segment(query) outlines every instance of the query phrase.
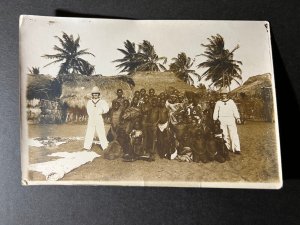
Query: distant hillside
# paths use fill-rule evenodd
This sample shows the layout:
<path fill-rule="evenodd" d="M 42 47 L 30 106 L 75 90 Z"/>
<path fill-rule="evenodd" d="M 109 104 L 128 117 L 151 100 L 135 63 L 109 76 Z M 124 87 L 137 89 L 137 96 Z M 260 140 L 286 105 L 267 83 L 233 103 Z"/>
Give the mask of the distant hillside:
<path fill-rule="evenodd" d="M 264 87 L 271 87 L 272 85 L 271 74 L 269 73 L 265 73 L 267 74 L 258 75 L 250 77 L 243 85 L 237 88 L 232 91 L 232 94 L 237 94 L 244 93 L 249 96 L 254 96 L 261 97 L 261 92 L 262 94 L 261 88 Z"/>

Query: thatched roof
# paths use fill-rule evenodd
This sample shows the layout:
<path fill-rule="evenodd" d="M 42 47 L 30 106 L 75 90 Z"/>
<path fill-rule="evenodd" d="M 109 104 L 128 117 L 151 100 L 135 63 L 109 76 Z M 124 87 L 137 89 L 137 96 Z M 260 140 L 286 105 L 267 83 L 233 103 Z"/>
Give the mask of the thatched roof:
<path fill-rule="evenodd" d="M 249 96 L 254 96 L 261 97 L 262 93 L 262 88 L 265 87 L 270 87 L 272 86 L 271 75 L 270 73 L 265 73 L 267 74 L 258 75 L 250 77 L 243 85 L 235 89 L 230 93 L 234 94 L 238 94 L 243 93 Z"/>
<path fill-rule="evenodd" d="M 190 91 L 197 91 L 197 88 L 188 84 L 181 80 L 172 72 L 136 72 L 136 73 L 132 75 L 132 79 L 134 80 L 135 84 L 134 90 L 140 90 L 141 88 L 145 88 L 146 90 L 150 88 L 154 88 L 158 93 L 164 91 L 169 87 L 172 86 L 174 87 L 181 92 Z"/>
<path fill-rule="evenodd" d="M 60 96 L 60 85 L 57 79 L 54 78 L 49 75 L 37 74 L 39 75 L 29 74 L 27 76 L 27 99 L 30 100 L 35 98 L 38 99 L 52 99 Z"/>
<path fill-rule="evenodd" d="M 86 106 L 86 101 L 91 97 L 90 95 L 91 91 L 94 86 L 98 86 L 101 92 L 101 95 L 103 99 L 107 100 L 109 104 L 111 103 L 114 98 L 116 98 L 116 91 L 118 88 L 122 88 L 124 92 L 124 96 L 131 98 L 135 90 L 139 90 L 144 87 L 147 91 L 150 88 L 154 88 L 158 93 L 165 90 L 169 87 L 172 86 L 182 92 L 187 91 L 197 90 L 198 89 L 187 84 L 178 78 L 174 73 L 170 72 L 138 72 L 130 76 L 119 75 L 115 76 L 105 76 L 97 75 L 93 76 L 73 75 L 67 75 L 70 77 L 64 77 L 64 81 L 62 85 L 62 91 L 61 100 L 66 103 L 71 107 L 78 107 L 82 108 Z"/>
<path fill-rule="evenodd" d="M 75 74 L 71 75 L 65 75 L 68 77 L 64 77 L 62 88 L 61 100 L 66 103 L 71 107 L 77 107 L 81 108 L 85 107 L 87 101 L 91 96 L 91 91 L 94 86 L 98 86 L 100 90 L 102 98 L 106 100 L 110 103 L 116 96 L 116 91 L 118 88 L 122 88 L 125 96 L 131 95 L 132 91 L 132 84 L 133 86 L 132 80 L 128 78 L 127 80 L 125 76 L 106 76 L 96 75 L 92 76 L 78 75 Z"/>

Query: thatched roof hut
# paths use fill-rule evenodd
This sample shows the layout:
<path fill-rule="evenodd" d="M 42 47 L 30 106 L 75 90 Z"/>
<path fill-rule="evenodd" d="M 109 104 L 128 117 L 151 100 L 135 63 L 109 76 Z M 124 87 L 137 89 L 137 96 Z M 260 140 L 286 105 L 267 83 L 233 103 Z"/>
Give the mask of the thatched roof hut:
<path fill-rule="evenodd" d="M 65 76 L 63 81 L 62 88 L 61 100 L 66 103 L 70 107 L 76 108 L 74 107 L 85 108 L 86 102 L 91 96 L 90 94 L 93 87 L 98 86 L 101 92 L 101 95 L 103 99 L 107 100 L 109 104 L 116 98 L 116 91 L 118 88 L 122 88 L 124 92 L 124 96 L 128 98 L 132 97 L 134 91 L 143 88 L 147 90 L 150 88 L 154 88 L 158 92 L 165 91 L 168 87 L 172 86 L 182 92 L 189 91 L 197 91 L 197 88 L 194 87 L 187 84 L 178 78 L 174 73 L 170 72 L 138 72 L 130 76 L 121 75 L 113 76 L 104 76 L 98 75 L 90 76 L 78 75 L 74 74 Z"/>
<path fill-rule="evenodd" d="M 50 75 L 46 75 L 40 74 L 36 75 L 32 74 L 28 74 L 27 77 L 27 93 L 26 95 L 28 100 L 37 99 L 53 99 L 60 96 L 61 94 L 61 87 L 59 81 L 55 78 L 51 77 Z"/>
<path fill-rule="evenodd" d="M 235 89 L 231 92 L 234 96 L 235 95 L 243 93 L 248 96 L 252 96 L 260 98 L 262 98 L 262 88 L 267 87 L 272 87 L 271 73 L 266 73 L 266 74 L 258 75 L 250 77 L 243 85 Z"/>
<path fill-rule="evenodd" d="M 91 91 L 94 86 L 98 86 L 100 90 L 101 94 L 101 98 L 105 99 L 110 103 L 116 96 L 116 91 L 118 88 L 122 88 L 125 96 L 130 96 L 132 92 L 132 86 L 134 85 L 133 81 L 129 77 L 123 76 L 103 76 L 99 75 L 89 76 L 72 74 L 70 75 L 65 75 L 62 85 L 62 93 L 60 98 L 62 102 L 64 102 L 70 107 L 76 108 L 74 107 L 84 108 L 86 104 L 87 100 L 91 98 Z"/>
<path fill-rule="evenodd" d="M 135 84 L 134 90 L 140 90 L 141 88 L 145 88 L 146 90 L 150 88 L 154 88 L 158 93 L 166 90 L 171 86 L 175 87 L 175 88 L 181 92 L 190 91 L 195 91 L 199 90 L 195 87 L 188 84 L 181 80 L 172 72 L 154 72 L 150 71 L 148 72 L 136 72 L 136 73 L 132 75 L 132 79 L 134 80 Z"/>

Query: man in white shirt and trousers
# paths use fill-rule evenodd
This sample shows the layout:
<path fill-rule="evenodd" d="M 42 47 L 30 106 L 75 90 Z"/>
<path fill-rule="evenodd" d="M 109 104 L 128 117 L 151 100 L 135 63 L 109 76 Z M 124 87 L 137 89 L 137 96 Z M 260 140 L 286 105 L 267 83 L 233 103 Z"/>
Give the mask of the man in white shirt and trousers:
<path fill-rule="evenodd" d="M 100 92 L 99 88 L 95 86 L 92 90 L 92 99 L 89 100 L 86 107 L 88 116 L 88 122 L 85 139 L 84 142 L 84 149 L 86 150 L 90 150 L 92 146 L 93 140 L 96 131 L 96 133 L 100 142 L 100 144 L 103 150 L 107 149 L 108 143 L 108 139 L 107 141 L 104 124 L 102 114 L 108 113 L 109 109 L 108 103 L 104 100 L 100 99 Z"/>
<path fill-rule="evenodd" d="M 227 88 L 223 87 L 220 90 L 221 100 L 217 101 L 214 109 L 213 118 L 214 121 L 219 120 L 220 122 L 220 127 L 223 131 L 224 139 L 226 143 L 227 148 L 237 154 L 240 154 L 240 142 L 237 130 L 236 122 L 240 124 L 240 115 L 238 111 L 237 107 L 233 100 L 228 98 L 228 92 Z"/>

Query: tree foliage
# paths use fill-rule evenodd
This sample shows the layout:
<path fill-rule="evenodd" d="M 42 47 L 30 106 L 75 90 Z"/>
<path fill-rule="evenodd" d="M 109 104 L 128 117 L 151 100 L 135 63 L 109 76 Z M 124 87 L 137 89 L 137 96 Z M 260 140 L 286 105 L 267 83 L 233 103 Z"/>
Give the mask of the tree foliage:
<path fill-rule="evenodd" d="M 238 45 L 232 50 L 225 49 L 225 45 L 223 37 L 218 34 L 215 36 L 211 36 L 211 38 L 208 38 L 209 44 L 202 44 L 202 46 L 206 48 L 204 52 L 205 53 L 200 56 L 204 56 L 208 59 L 204 62 L 198 64 L 198 68 L 209 68 L 203 73 L 202 77 L 205 77 L 206 81 L 210 80 L 212 85 L 218 88 L 228 86 L 229 88 L 233 80 L 235 82 L 239 85 L 241 85 L 242 77 L 241 75 L 242 73 L 240 66 L 243 62 L 233 59 L 234 53 L 240 46 Z"/>
<path fill-rule="evenodd" d="M 73 35 L 69 35 L 63 32 L 62 37 L 55 36 L 58 40 L 61 46 L 54 45 L 53 49 L 58 53 L 54 54 L 46 54 L 42 56 L 42 57 L 52 60 L 54 60 L 43 67 L 48 66 L 52 64 L 61 63 L 58 75 L 62 75 L 71 73 L 75 73 L 87 75 L 92 75 L 96 68 L 87 61 L 82 58 L 82 56 L 87 55 L 95 56 L 93 54 L 87 51 L 88 49 L 79 50 L 80 44 L 79 45 L 80 40 L 80 36 L 74 39 Z"/>
<path fill-rule="evenodd" d="M 182 52 L 178 54 L 177 58 L 172 58 L 172 62 L 173 61 L 169 66 L 169 70 L 173 72 L 182 80 L 187 83 L 191 85 L 194 85 L 195 83 L 193 77 L 199 81 L 200 81 L 201 77 L 198 73 L 195 72 L 195 70 L 191 69 L 194 63 L 195 59 L 192 60 L 191 58 L 186 55 L 186 53 Z"/>
<path fill-rule="evenodd" d="M 145 40 L 141 43 L 136 46 L 134 42 L 131 42 L 127 39 L 124 43 L 124 49 L 117 48 L 118 52 L 119 51 L 124 55 L 123 58 L 112 61 L 119 64 L 115 66 L 122 72 L 127 72 L 128 75 L 132 74 L 137 71 L 157 71 L 166 70 L 164 65 L 167 61 L 167 57 L 160 57 L 157 55 L 153 45 L 149 41 Z"/>
<path fill-rule="evenodd" d="M 35 75 L 39 75 L 40 74 L 40 70 L 39 67 L 30 67 L 32 68 L 28 68 L 29 73 Z"/>
<path fill-rule="evenodd" d="M 62 91 L 61 82 L 56 78 L 50 78 L 44 75 L 38 75 L 40 76 L 32 75 L 34 76 L 30 77 L 29 82 L 27 88 L 27 99 L 31 100 L 32 99 L 36 98 L 37 99 L 42 99 L 53 100 L 60 97 Z"/>

